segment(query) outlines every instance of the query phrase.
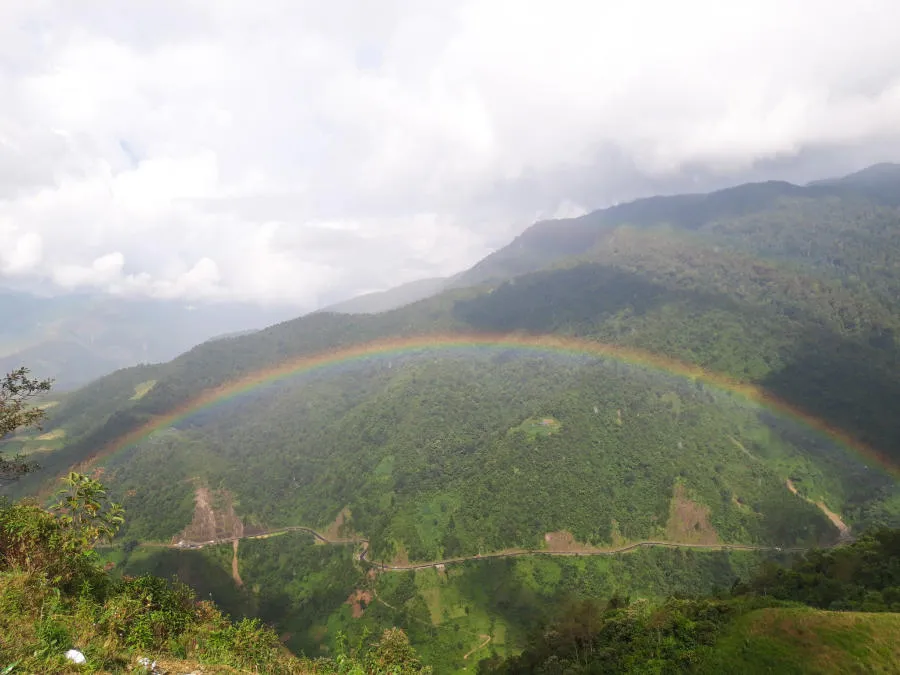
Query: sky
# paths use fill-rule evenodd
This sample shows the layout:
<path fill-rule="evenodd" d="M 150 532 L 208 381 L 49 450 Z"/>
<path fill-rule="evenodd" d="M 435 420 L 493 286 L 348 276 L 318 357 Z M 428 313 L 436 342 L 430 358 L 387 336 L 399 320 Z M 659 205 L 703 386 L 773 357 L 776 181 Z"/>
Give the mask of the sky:
<path fill-rule="evenodd" d="M 503 245 L 537 219 L 570 216 L 648 194 L 708 190 L 749 180 L 781 178 L 798 182 L 846 173 L 879 161 L 900 161 L 900 4 L 895 0 L 764 0 L 736 3 L 707 0 L 633 0 L 627 3 L 586 0 L 333 0 L 128 0 L 3 0 L 0 4 L 0 283 L 34 284 L 64 292 L 88 291 L 200 301 L 230 300 L 288 304 L 303 310 L 411 280 L 456 273 Z"/>

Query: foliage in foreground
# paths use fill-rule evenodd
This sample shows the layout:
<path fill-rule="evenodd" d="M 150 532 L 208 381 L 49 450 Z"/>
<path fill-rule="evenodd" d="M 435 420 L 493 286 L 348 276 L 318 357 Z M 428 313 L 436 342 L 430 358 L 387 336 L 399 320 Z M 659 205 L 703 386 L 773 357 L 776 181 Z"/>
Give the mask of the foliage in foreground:
<path fill-rule="evenodd" d="M 90 548 L 108 527 L 114 532 L 119 510 L 106 503 L 99 484 L 75 473 L 68 478 L 69 487 L 58 513 L 47 511 L 30 502 L 0 505 L 0 669 L 15 665 L 11 672 L 118 672 L 132 668 L 141 656 L 173 659 L 255 672 L 278 673 L 321 672 L 364 673 L 409 673 L 425 671 L 403 632 L 398 630 L 386 631 L 376 643 L 360 642 L 355 649 L 340 651 L 335 659 L 311 661 L 288 654 L 275 631 L 255 618 L 231 622 L 211 601 L 200 601 L 190 587 L 149 575 L 116 579 L 99 565 L 97 554 Z M 64 653 L 72 647 L 84 652 L 88 663 L 79 670 L 65 660 Z M 91 499 L 84 496 L 84 485 L 88 485 Z"/>
<path fill-rule="evenodd" d="M 0 381 L 0 439 L 17 430 L 24 427 L 40 428 L 40 424 L 45 416 L 45 409 L 30 404 L 32 399 L 50 390 L 51 380 L 38 380 L 29 377 L 29 370 L 23 367 L 9 373 Z M 36 464 L 28 461 L 20 454 L 6 459 L 0 451 L 0 485 L 12 481 L 37 468 Z"/>

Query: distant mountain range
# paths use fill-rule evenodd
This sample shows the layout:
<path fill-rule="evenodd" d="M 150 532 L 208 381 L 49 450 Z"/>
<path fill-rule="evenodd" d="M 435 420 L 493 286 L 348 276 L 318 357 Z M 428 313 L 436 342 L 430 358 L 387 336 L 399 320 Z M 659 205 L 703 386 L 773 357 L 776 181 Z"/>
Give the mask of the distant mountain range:
<path fill-rule="evenodd" d="M 117 369 L 142 363 L 154 363 L 166 361 L 201 342 L 221 334 L 261 328 L 287 316 L 288 311 L 267 309 L 248 304 L 203 304 L 191 306 L 186 302 L 119 298 L 106 295 L 65 295 L 54 297 L 43 297 L 16 290 L 0 290 L 0 313 L 4 318 L 0 331 L 0 371 L 7 372 L 26 364 L 36 376 L 54 378 L 56 391 L 70 390 Z"/>

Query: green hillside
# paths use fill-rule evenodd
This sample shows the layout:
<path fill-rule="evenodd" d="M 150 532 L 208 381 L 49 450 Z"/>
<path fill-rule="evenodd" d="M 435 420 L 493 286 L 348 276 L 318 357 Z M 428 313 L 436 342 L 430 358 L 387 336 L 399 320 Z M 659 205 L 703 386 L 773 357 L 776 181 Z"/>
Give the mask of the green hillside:
<path fill-rule="evenodd" d="M 355 640 L 368 630 L 373 635 L 395 625 L 405 630 L 425 661 L 441 672 L 459 670 L 493 654 L 513 655 L 529 644 L 535 631 L 573 597 L 604 597 L 629 593 L 658 603 L 673 594 L 696 596 L 729 587 L 739 578 L 748 578 L 767 554 L 756 552 L 732 552 L 655 548 L 617 555 L 580 557 L 538 556 L 467 562 L 443 567 L 366 576 L 367 568 L 354 563 L 354 546 L 318 546 L 310 536 L 298 533 L 258 540 L 242 540 L 236 556 L 242 587 L 235 585 L 232 574 L 233 546 L 223 545 L 190 551 L 138 548 L 125 557 L 115 556 L 119 571 L 126 574 L 152 574 L 168 577 L 174 573 L 197 589 L 200 597 L 211 597 L 232 616 L 258 616 L 277 625 L 291 650 L 312 656 L 332 654 L 333 641 L 328 638 L 342 631 Z"/>
<path fill-rule="evenodd" d="M 288 534 L 263 540 L 243 539 L 237 552 L 225 545 L 187 551 L 140 548 L 115 556 L 119 573 L 169 575 L 175 570 L 205 597 L 210 597 L 234 616 L 260 616 L 276 623 L 290 648 L 311 655 L 334 653 L 322 636 L 343 633 L 353 641 L 393 626 L 402 628 L 437 673 L 477 669 L 481 672 L 545 672 L 551 661 L 573 672 L 724 672 L 845 672 L 851 663 L 864 672 L 891 672 L 896 662 L 900 579 L 896 565 L 899 531 L 877 531 L 850 545 L 796 555 L 782 554 L 779 565 L 754 552 L 718 552 L 655 548 L 617 555 L 568 557 L 538 556 L 467 562 L 438 568 L 366 574 L 367 566 L 354 563 L 352 546 L 320 546 L 308 535 Z"/>
<path fill-rule="evenodd" d="M 292 647 L 322 654 L 334 648 L 337 631 L 402 624 L 421 653 L 443 669 L 456 668 L 482 635 L 495 635 L 500 656 L 524 647 L 539 615 L 537 599 L 511 609 L 472 589 L 515 579 L 548 590 L 541 602 L 560 603 L 579 578 L 600 597 L 616 592 L 662 597 L 674 592 L 703 593 L 747 575 L 752 566 L 787 549 L 831 545 L 871 526 L 900 524 L 900 496 L 892 469 L 900 451 L 900 343 L 900 317 L 895 308 L 900 271 L 891 252 L 900 248 L 900 215 L 887 196 L 884 171 L 828 185 L 753 184 L 713 193 L 641 200 L 571 220 L 540 223 L 454 281 L 455 288 L 390 311 L 361 315 L 320 313 L 195 347 L 167 364 L 122 370 L 60 400 L 49 412 L 42 469 L 8 489 L 11 495 L 33 494 L 73 465 L 97 470 L 130 514 L 119 541 L 197 544 L 306 526 L 332 541 L 349 540 L 342 549 L 315 546 L 297 533 L 196 551 L 139 547 L 122 565 L 189 574 L 202 586 L 203 569 L 227 583 L 237 563 L 244 590 L 221 596 L 237 612 L 261 615 L 287 629 Z M 405 568 L 417 562 L 433 566 L 426 571 L 380 575 L 373 589 L 389 602 L 355 617 L 350 595 L 363 591 L 355 545 L 367 540 L 367 561 Z M 571 337 L 609 346 L 606 355 L 521 348 L 476 336 L 498 335 Z M 267 376 L 292 359 L 354 347 L 358 356 L 278 379 Z M 243 377 L 261 383 L 214 406 L 192 402 Z M 781 403 L 763 406 L 722 389 L 723 378 L 767 391 Z M 372 355 L 365 345 L 418 335 L 417 348 Z M 666 371 L 673 360 L 718 374 L 706 383 Z M 640 542 L 682 545 L 675 549 L 639 549 L 612 562 L 607 553 Z M 587 556 L 478 560 L 494 554 L 539 552 Z M 28 450 L 40 441 L 34 433 L 5 440 L 4 450 Z M 652 356 L 626 364 L 614 350 L 639 350 Z M 452 639 L 436 628 L 445 612 L 460 634 Z M 434 566 L 456 558 L 473 558 L 443 575 Z M 702 550 L 728 544 L 750 547 L 742 551 Z M 137 429 L 157 429 L 125 443 Z M 676 571 L 687 564 L 690 581 Z"/>
<path fill-rule="evenodd" d="M 770 565 L 743 584 L 735 584 L 730 591 L 705 597 L 671 598 L 663 602 L 649 602 L 614 596 L 605 603 L 576 598 L 562 605 L 560 612 L 533 633 L 526 649 L 509 657 L 493 656 L 480 662 L 479 673 L 585 672 L 799 673 L 896 672 L 900 648 L 896 639 L 900 628 L 897 555 L 900 538 L 897 531 L 880 531 L 864 537 L 852 545 L 800 556 L 787 567 Z"/>
<path fill-rule="evenodd" d="M 470 353 L 372 366 L 374 371 L 302 378 L 209 411 L 109 458 L 104 465 L 132 518 L 127 535 L 140 539 L 169 540 L 189 525 L 194 516 L 193 497 L 199 484 L 227 492 L 245 526 L 260 530 L 289 525 L 307 525 L 325 529 L 345 507 L 350 511 L 343 525 L 370 538 L 372 555 L 382 559 L 432 560 L 517 547 L 539 548 L 549 533 L 567 531 L 586 546 L 610 546 L 616 541 L 674 540 L 790 546 L 832 542 L 839 534 L 821 510 L 785 486 L 790 478 L 814 501 L 824 498 L 837 513 L 872 502 L 873 495 L 892 486 L 878 470 L 864 471 L 843 451 L 788 421 L 782 422 L 721 392 L 644 369 L 582 357 L 511 358 L 501 349 L 480 348 Z M 559 423 L 553 434 L 534 434 L 523 428 L 531 419 L 548 417 Z"/>
<path fill-rule="evenodd" d="M 712 655 L 696 670 L 701 673 L 755 673 L 816 674 L 857 672 L 894 673 L 900 660 L 900 615 L 847 612 L 831 612 L 792 608 L 788 609 L 761 609 L 750 613 L 738 620 L 718 642 Z"/>
<path fill-rule="evenodd" d="M 95 480 L 72 474 L 56 507 L 49 512 L 27 503 L 0 505 L 0 660 L 5 672 L 147 672 L 150 659 L 165 672 L 372 673 L 423 673 L 434 672 L 527 673 L 563 668 L 566 672 L 832 672 L 892 672 L 898 657 L 900 574 L 896 565 L 900 530 L 877 530 L 844 547 L 808 551 L 785 566 L 766 563 L 759 573 L 752 555 L 657 549 L 615 556 L 562 558 L 532 556 L 416 571 L 376 571 L 340 543 L 322 547 L 303 534 L 244 541 L 229 553 L 221 546 L 186 552 L 129 546 L 106 550 L 106 565 L 92 548 L 121 525 L 121 512 Z M 87 661 L 82 667 L 68 663 L 63 653 L 74 647 Z M 174 571 L 195 584 L 195 588 L 163 579 Z M 291 656 L 284 643 L 315 658 Z M 277 625 L 277 631 L 248 615 L 261 616 Z M 409 640 L 424 645 L 417 654 Z M 322 637 L 335 636 L 326 647 Z"/>

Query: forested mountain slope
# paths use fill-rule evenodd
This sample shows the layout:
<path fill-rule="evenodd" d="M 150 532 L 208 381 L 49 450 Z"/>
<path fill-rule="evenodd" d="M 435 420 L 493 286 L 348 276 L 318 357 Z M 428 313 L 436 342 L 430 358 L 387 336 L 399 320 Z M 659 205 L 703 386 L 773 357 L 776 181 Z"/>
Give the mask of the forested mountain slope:
<path fill-rule="evenodd" d="M 539 224 L 459 278 L 462 286 L 394 310 L 372 315 L 318 313 L 258 331 L 200 345 L 164 365 L 121 371 L 72 395 L 50 410 L 54 447 L 38 456 L 45 469 L 15 486 L 19 494 L 35 490 L 51 476 L 92 457 L 130 513 L 125 538 L 166 542 L 207 539 L 301 525 L 352 538 L 367 538 L 371 560 L 425 562 L 513 549 L 600 551 L 626 542 L 737 543 L 769 548 L 828 544 L 870 525 L 898 523 L 900 500 L 892 468 L 900 457 L 900 421 L 894 411 L 900 396 L 900 267 L 900 211 L 887 200 L 857 187 L 865 176 L 849 185 L 794 186 L 782 182 L 747 185 L 716 193 L 643 200 L 569 221 Z M 692 381 L 677 360 L 768 391 L 778 402 L 762 407 L 723 390 L 722 379 Z M 321 360 L 320 367 L 281 378 L 272 376 L 285 361 L 376 341 L 382 346 Z M 497 334 L 546 335 L 585 340 L 568 350 L 520 349 Z M 246 392 L 215 405 L 191 403 L 205 391 L 248 377 Z M 330 595 L 312 615 L 325 622 L 341 609 Z M 412 335 L 418 347 L 392 350 L 383 345 Z M 47 441 L 21 436 L 10 442 L 26 450 Z M 318 593 L 320 579 L 289 593 Z M 157 433 L 120 440 L 156 423 Z M 681 563 L 659 559 L 651 569 L 669 569 Z M 603 358 L 583 345 L 609 345 Z M 480 599 L 471 608 L 492 617 Z M 272 538 L 270 546 L 287 546 L 287 538 Z M 711 567 L 699 584 L 717 578 Z"/>
<path fill-rule="evenodd" d="M 568 256 L 574 256 L 600 244 L 617 228 L 624 225 L 643 229 L 664 226 L 685 233 L 691 232 L 708 237 L 715 235 L 751 251 L 786 259 L 805 258 L 806 262 L 835 264 L 838 251 L 857 240 L 857 236 L 873 229 L 881 231 L 893 221 L 900 191 L 900 165 L 886 164 L 873 167 L 843 178 L 819 182 L 805 187 L 778 181 L 742 185 L 707 194 L 665 196 L 643 199 L 592 212 L 576 218 L 539 222 L 528 229 L 506 247 L 490 255 L 454 280 L 454 285 L 461 286 L 538 270 Z M 837 266 L 861 265 L 866 261 L 853 256 L 852 260 L 837 260 Z M 827 235 L 824 241 L 816 240 L 820 235 Z"/>

